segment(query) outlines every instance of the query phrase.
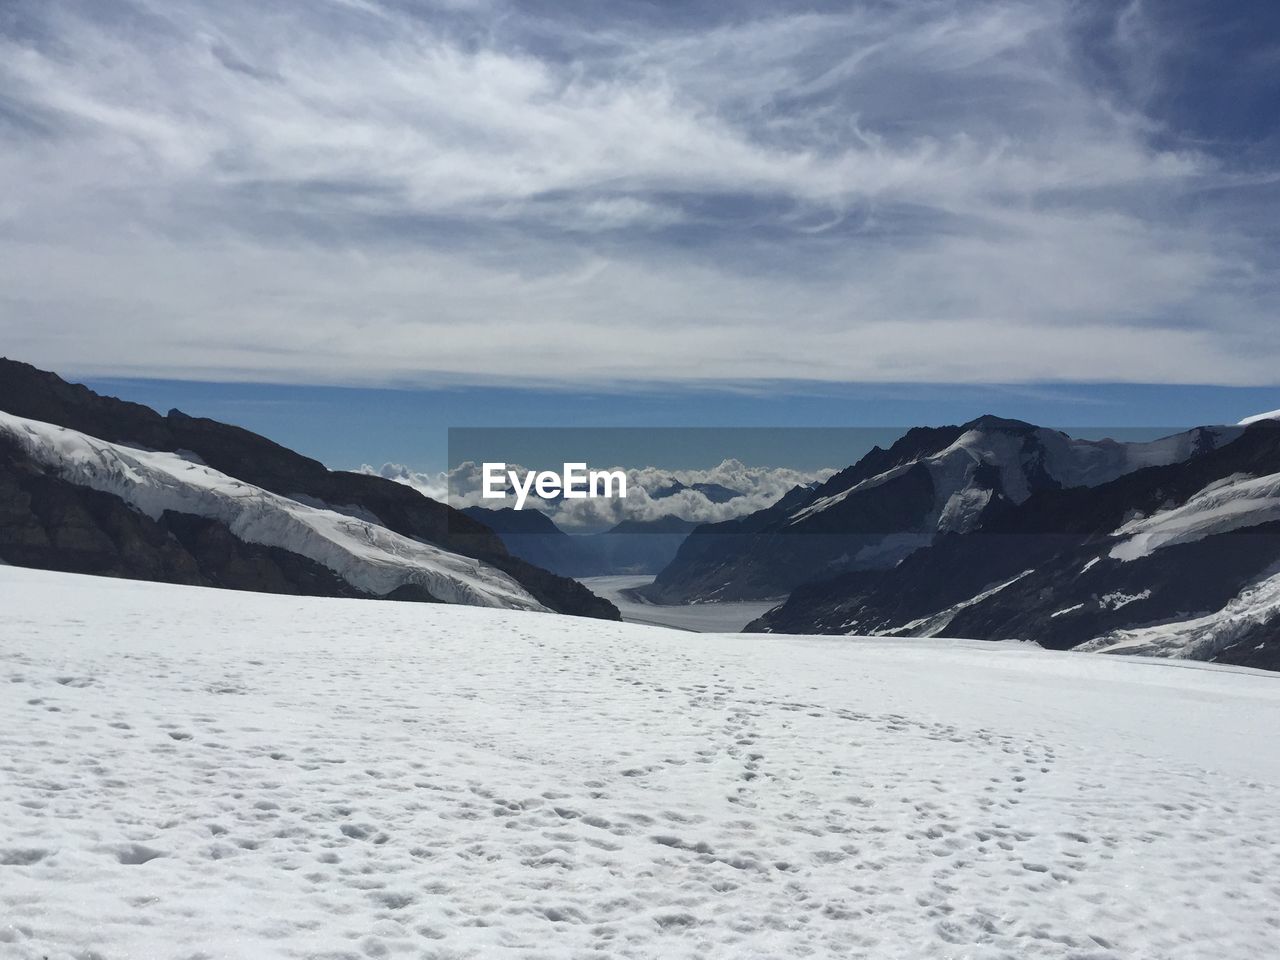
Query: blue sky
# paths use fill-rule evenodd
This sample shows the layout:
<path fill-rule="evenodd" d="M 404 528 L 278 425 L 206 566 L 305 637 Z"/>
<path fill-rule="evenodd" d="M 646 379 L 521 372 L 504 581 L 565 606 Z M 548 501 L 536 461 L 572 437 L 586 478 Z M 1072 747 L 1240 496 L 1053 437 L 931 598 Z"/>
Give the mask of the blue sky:
<path fill-rule="evenodd" d="M 583 417 L 583 397 L 597 400 L 602 417 L 810 424 L 832 414 L 827 399 L 872 420 L 958 420 L 981 411 L 1082 423 L 1091 409 L 1118 423 L 1234 417 L 1236 407 L 1277 406 L 1262 389 L 1280 384 L 1280 5 L 1262 0 L 863 0 L 849 3 L 498 2 L 496 0 L 9 0 L 0 7 L 0 343 L 2 352 L 80 378 L 130 380 L 138 390 L 239 406 L 289 438 L 291 415 L 356 419 L 358 410 L 405 422 Z M 381 427 L 360 416 L 367 438 L 327 439 L 322 423 L 297 429 L 312 433 L 337 462 L 374 458 Z"/>
<path fill-rule="evenodd" d="M 1248 415 L 1280 406 L 1280 389 L 1127 385 L 958 385 L 882 384 L 854 386 L 767 384 L 756 391 L 660 390 L 620 393 L 484 387 L 404 390 L 90 378 L 89 385 L 100 392 L 148 404 L 162 412 L 172 408 L 245 426 L 342 470 L 393 461 L 421 471 L 442 470 L 449 462 L 449 428 L 530 428 L 563 427 L 651 428 L 679 427 L 774 428 L 757 434 L 727 430 L 721 441 L 712 434 L 697 434 L 703 449 L 690 450 L 667 431 L 655 429 L 648 440 L 632 431 L 626 445 L 634 451 L 634 466 L 704 469 L 731 455 L 754 465 L 812 469 L 847 465 L 874 443 L 887 444 L 902 427 L 962 422 L 989 413 L 1067 429 L 1080 436 L 1140 439 L 1203 423 L 1233 423 Z M 816 428 L 873 428 L 848 435 Z M 519 460 L 519 443 L 502 457 Z M 535 450 L 547 445 L 535 438 Z"/>

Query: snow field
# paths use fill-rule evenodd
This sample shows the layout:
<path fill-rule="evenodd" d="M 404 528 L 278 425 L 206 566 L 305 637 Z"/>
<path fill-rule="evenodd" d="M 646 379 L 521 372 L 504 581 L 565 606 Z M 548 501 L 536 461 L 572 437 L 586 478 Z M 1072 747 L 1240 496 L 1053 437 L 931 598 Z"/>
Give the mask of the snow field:
<path fill-rule="evenodd" d="M 491 609 L 278 597 L 0 568 L 0 955 L 24 958 L 750 958 L 1256 958 L 1270 955 L 1280 930 L 1279 678 L 1250 671 L 937 640 L 872 640 L 710 635 Z"/>

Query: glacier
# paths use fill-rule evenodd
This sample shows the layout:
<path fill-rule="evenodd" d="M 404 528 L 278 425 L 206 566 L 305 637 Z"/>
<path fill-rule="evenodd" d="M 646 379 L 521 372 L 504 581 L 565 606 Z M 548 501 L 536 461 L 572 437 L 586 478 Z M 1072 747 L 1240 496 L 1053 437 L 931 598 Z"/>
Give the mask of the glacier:
<path fill-rule="evenodd" d="M 810 957 L 1019 960 L 1253 960 L 1274 953 L 1280 885 L 1280 685 L 1273 674 L 1206 664 L 1044 651 L 1031 644 L 705 634 L 510 610 L 252 594 L 0 566 L 0 955 L 23 960 L 144 957 L 279 960 L 398 957 L 566 960 L 585 957 L 738 960 Z"/>
<path fill-rule="evenodd" d="M 27 456 L 67 481 L 113 495 L 155 520 L 168 510 L 218 520 L 241 540 L 284 549 L 322 564 L 359 589 L 382 596 L 407 583 L 423 586 L 437 599 L 451 603 L 545 611 L 544 607 L 510 576 L 490 565 L 396 533 L 369 518 L 352 515 L 309 500 L 288 498 L 227 475 L 181 453 L 145 450 L 102 440 L 77 431 L 0 411 L 0 434 L 17 443 Z"/>

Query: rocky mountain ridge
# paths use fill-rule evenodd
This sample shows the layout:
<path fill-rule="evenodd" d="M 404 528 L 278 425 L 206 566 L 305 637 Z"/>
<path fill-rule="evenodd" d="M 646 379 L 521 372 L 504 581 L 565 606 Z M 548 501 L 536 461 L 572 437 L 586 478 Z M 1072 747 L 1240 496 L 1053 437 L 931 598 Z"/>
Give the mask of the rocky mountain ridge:
<path fill-rule="evenodd" d="M 848 571 L 797 586 L 784 603 L 747 627 L 753 631 L 959 637 L 983 639 L 1030 639 L 1046 647 L 1174 656 L 1280 669 L 1280 421 L 1265 419 L 1238 430 L 1214 429 L 1215 442 L 1204 444 L 1184 459 L 1142 467 L 1096 485 L 1037 489 L 1020 502 L 1006 497 L 992 503 L 974 529 L 949 531 L 889 567 Z"/>
<path fill-rule="evenodd" d="M 568 578 L 557 576 L 510 554 L 492 529 L 399 483 L 362 474 L 328 470 L 324 465 L 242 428 L 172 410 L 165 417 L 145 406 L 105 396 L 24 363 L 0 358 L 0 410 L 18 417 L 63 427 L 91 438 L 144 451 L 167 451 L 296 503 L 372 521 L 396 535 L 487 565 L 514 581 L 541 606 L 558 612 L 617 619 L 616 608 Z M 126 515 L 129 506 L 101 500 L 100 491 L 70 490 L 53 469 L 32 459 L 10 436 L 0 468 L 0 556 L 12 562 L 89 572 L 216 584 L 226 577 L 212 559 L 201 560 L 189 547 L 182 547 L 196 568 L 178 560 L 182 542 L 174 525 L 162 516 L 150 518 L 152 526 Z M 346 595 L 323 574 L 292 558 L 283 564 L 294 572 L 285 575 L 277 557 L 281 577 L 264 577 L 262 585 L 330 595 Z M 76 550 L 63 550 L 77 528 L 85 542 Z M 238 586 L 255 582 L 248 571 L 230 579 Z M 250 552 L 261 563 L 257 550 L 242 544 L 237 550 Z M 217 537 L 226 549 L 226 538 L 230 530 L 220 530 Z M 157 569 L 168 571 L 163 577 L 154 577 Z"/>
<path fill-rule="evenodd" d="M 1184 462 L 1239 436 L 1242 427 L 1201 428 L 1145 443 L 1081 440 L 1031 424 L 987 416 L 959 426 L 911 429 L 887 449 L 876 447 L 852 465 L 813 489 L 797 488 L 769 508 L 744 517 L 696 528 L 646 594 L 656 602 L 670 603 L 783 597 L 801 584 L 859 570 L 887 569 L 946 535 L 979 529 L 1008 505 L 1020 503 L 1039 491 L 1094 487 L 1146 466 Z"/>

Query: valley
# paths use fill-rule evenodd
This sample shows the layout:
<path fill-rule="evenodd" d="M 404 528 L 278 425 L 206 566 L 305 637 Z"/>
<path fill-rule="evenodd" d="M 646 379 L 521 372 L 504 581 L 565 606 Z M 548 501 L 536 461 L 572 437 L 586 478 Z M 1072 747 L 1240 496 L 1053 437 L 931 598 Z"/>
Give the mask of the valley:
<path fill-rule="evenodd" d="M 777 600 L 736 601 L 674 604 L 656 604 L 644 599 L 639 591 L 652 584 L 654 577 L 649 574 L 579 578 L 581 583 L 598 596 L 613 603 L 619 610 L 624 622 L 668 627 L 697 632 L 737 632 L 782 602 L 781 598 Z"/>

